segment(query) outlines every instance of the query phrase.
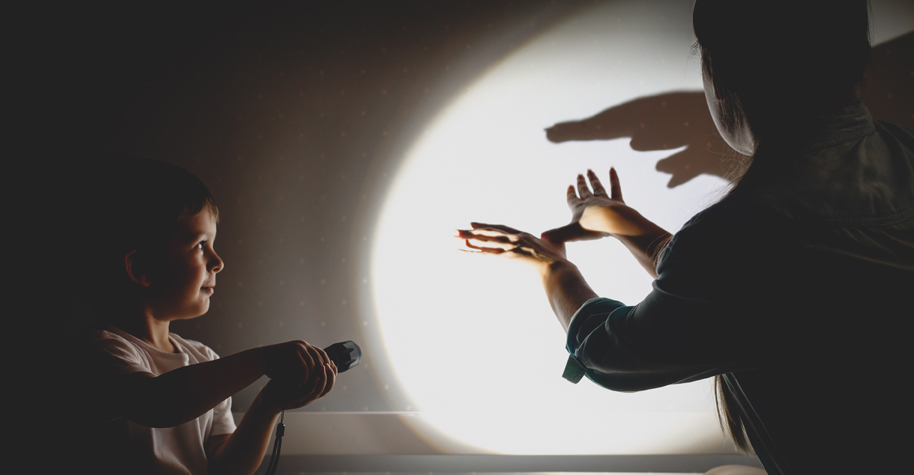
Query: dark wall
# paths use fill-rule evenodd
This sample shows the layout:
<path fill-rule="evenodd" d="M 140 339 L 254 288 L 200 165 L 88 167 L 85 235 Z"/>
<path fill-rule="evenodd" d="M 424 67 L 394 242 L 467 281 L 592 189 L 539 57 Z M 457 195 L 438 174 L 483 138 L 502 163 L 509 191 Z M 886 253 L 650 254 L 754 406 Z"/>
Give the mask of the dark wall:
<path fill-rule="evenodd" d="M 216 247 L 226 262 L 208 315 L 172 326 L 176 333 L 205 342 L 222 354 L 290 339 L 305 339 L 321 345 L 348 338 L 371 342 L 376 336 L 359 313 L 370 293 L 364 263 L 379 203 L 407 147 L 437 111 L 490 65 L 584 1 L 401 1 L 290 1 L 269 6 L 132 4 L 92 5 L 43 5 L 9 15 L 15 29 L 9 98 L 14 107 L 9 174 L 15 207 L 26 215 L 9 226 L 17 236 L 12 275 L 18 282 L 13 308 L 33 327 L 62 345 L 92 322 L 92 314 L 72 288 L 81 270 L 59 265 L 73 235 L 87 232 L 59 216 L 78 193 L 89 161 L 101 159 L 154 158 L 182 166 L 199 176 L 214 193 L 222 215 Z M 912 126 L 911 34 L 877 48 L 867 102 L 875 116 Z M 333 396 L 307 410 L 399 410 L 400 395 L 383 394 L 372 370 L 349 373 Z M 259 384 L 235 397 L 235 411 L 245 411 Z M 700 92 L 692 93 L 697 113 L 709 122 Z M 716 155 L 703 154 L 693 160 L 712 160 L 704 172 L 718 170 Z M 59 367 L 58 361 L 40 362 L 43 369 Z M 562 140 L 606 139 L 583 135 Z M 600 126 L 601 115 L 586 120 Z M 690 137 L 704 145 L 707 137 Z M 645 105 L 639 111 L 652 117 Z"/>
<path fill-rule="evenodd" d="M 125 4 L 102 6 L 51 5 L 22 14 L 30 34 L 23 41 L 21 137 L 26 180 L 21 200 L 43 189 L 32 214 L 41 235 L 31 243 L 38 249 L 79 252 L 67 247 L 76 234 L 90 232 L 62 218 L 86 181 L 87 163 L 101 159 L 155 158 L 184 167 L 204 180 L 214 195 L 222 214 L 216 248 L 225 261 L 208 314 L 191 321 L 173 323 L 172 330 L 188 338 L 199 339 L 222 354 L 291 339 L 303 339 L 322 345 L 345 339 L 373 339 L 358 310 L 370 292 L 364 265 L 378 204 L 407 146 L 438 109 L 490 65 L 581 1 L 396 1 L 306 1 L 263 6 Z M 80 270 L 61 265 L 54 253 L 41 253 L 42 265 L 30 267 L 54 292 L 36 292 L 28 320 L 63 344 L 93 322 L 92 314 L 73 289 L 72 280 L 80 278 Z M 347 374 L 333 396 L 306 410 L 397 410 L 398 395 L 382 395 L 369 362 L 367 370 Z M 245 410 L 261 384 L 256 384 L 234 398 L 235 411 Z M 52 209 L 50 216 L 33 216 Z"/>

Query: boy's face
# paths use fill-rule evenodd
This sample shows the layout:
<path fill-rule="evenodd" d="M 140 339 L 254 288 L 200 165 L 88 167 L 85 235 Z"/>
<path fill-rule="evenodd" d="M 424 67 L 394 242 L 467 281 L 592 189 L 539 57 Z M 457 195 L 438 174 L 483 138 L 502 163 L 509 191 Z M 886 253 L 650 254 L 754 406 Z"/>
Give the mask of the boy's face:
<path fill-rule="evenodd" d="M 223 269 L 223 262 L 214 250 L 213 245 L 216 235 L 216 223 L 209 210 L 205 209 L 195 216 L 182 219 L 174 236 L 168 246 L 166 253 L 166 264 L 160 277 L 153 280 L 152 285 L 155 290 L 154 304 L 156 318 L 167 321 L 197 317 L 207 312 L 216 282 L 215 275 Z"/>

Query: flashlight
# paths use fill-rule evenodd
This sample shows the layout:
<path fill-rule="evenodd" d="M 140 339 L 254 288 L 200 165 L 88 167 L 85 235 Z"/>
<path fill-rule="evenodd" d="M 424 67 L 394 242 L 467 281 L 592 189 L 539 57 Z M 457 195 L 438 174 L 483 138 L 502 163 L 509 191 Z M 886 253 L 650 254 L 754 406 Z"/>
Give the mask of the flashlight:
<path fill-rule="evenodd" d="M 338 373 L 342 373 L 359 364 L 361 357 L 361 348 L 352 340 L 333 344 L 324 349 L 331 360 L 336 366 Z"/>

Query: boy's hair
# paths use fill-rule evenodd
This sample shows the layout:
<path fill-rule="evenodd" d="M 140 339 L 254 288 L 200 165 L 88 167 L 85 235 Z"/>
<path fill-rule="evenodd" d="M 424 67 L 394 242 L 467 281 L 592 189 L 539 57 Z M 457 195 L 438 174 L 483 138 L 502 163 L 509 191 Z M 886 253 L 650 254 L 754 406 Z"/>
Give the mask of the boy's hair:
<path fill-rule="evenodd" d="M 194 216 L 206 208 L 218 223 L 218 209 L 211 194 L 203 182 L 185 169 L 163 162 L 151 160 L 128 160 L 120 163 L 116 172 L 120 177 L 119 183 L 114 183 L 118 194 L 107 197 L 122 215 L 122 221 L 112 220 L 122 230 L 119 253 L 135 250 L 146 253 L 157 253 L 163 251 L 173 236 L 181 219 Z"/>
<path fill-rule="evenodd" d="M 77 190 L 78 201 L 82 202 L 71 218 L 70 228 L 76 232 L 72 242 L 77 245 L 72 254 L 78 269 L 85 269 L 87 279 L 76 283 L 96 312 L 105 321 L 116 319 L 135 304 L 137 287 L 127 276 L 124 260 L 128 252 L 135 251 L 134 260 L 140 263 L 145 273 L 155 275 L 164 262 L 166 249 L 176 230 L 181 219 L 194 216 L 206 208 L 218 223 L 218 209 L 211 194 L 201 180 L 183 168 L 159 161 L 135 159 L 112 162 L 100 162 L 93 165 L 82 190 Z"/>

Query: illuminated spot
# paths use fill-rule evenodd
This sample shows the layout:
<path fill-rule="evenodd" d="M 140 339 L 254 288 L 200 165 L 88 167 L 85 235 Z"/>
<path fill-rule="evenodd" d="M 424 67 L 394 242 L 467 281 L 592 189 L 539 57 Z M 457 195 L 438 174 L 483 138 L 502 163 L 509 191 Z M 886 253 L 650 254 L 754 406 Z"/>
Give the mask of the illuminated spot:
<path fill-rule="evenodd" d="M 590 168 L 604 176 L 611 156 L 622 182 L 627 201 L 664 228 L 676 230 L 706 203 L 707 194 L 725 182 L 703 174 L 673 189 L 667 187 L 670 175 L 655 171 L 657 162 L 683 149 L 632 151 L 627 140 L 584 140 L 559 145 L 540 138 L 542 128 L 559 122 L 587 119 L 619 104 L 665 92 L 702 90 L 700 71 L 694 61 L 686 79 L 681 72 L 689 66 L 690 24 L 686 17 L 675 34 L 657 36 L 648 46 L 615 52 L 593 45 L 597 35 L 603 44 L 634 44 L 622 29 L 605 29 L 606 18 L 617 18 L 624 3 L 626 18 L 654 18 L 656 13 L 632 16 L 631 8 L 645 10 L 644 2 L 594 2 L 525 43 L 452 98 L 409 147 L 383 201 L 371 247 L 371 280 L 375 306 L 363 315 L 379 328 L 389 363 L 392 373 L 383 375 L 408 401 L 392 400 L 390 406 L 422 410 L 423 420 L 448 436 L 490 452 L 518 454 L 681 453 L 722 443 L 709 380 L 634 394 L 611 393 L 586 381 L 574 386 L 560 378 L 566 359 L 564 336 L 543 295 L 541 282 L 529 269 L 507 259 L 475 257 L 454 249 L 453 229 L 467 226 L 471 220 L 487 220 L 535 233 L 569 222 L 563 197 L 567 178 Z M 619 242 L 609 240 L 599 243 L 572 243 L 567 253 L 597 291 L 627 303 L 637 304 L 651 289 L 652 280 Z M 652 107 L 602 129 L 661 131 L 683 121 L 650 117 Z M 569 420 L 587 420 L 589 424 L 577 425 L 574 439 L 553 429 L 567 425 Z M 427 350 L 432 334 L 437 358 L 415 358 Z M 488 391 L 464 391 L 459 381 L 471 381 Z M 681 55 L 681 61 L 660 61 L 673 50 Z M 497 361 L 510 361 L 506 368 L 493 369 L 493 353 Z M 638 76 L 618 73 L 638 65 Z M 592 123 L 580 128 L 592 132 L 600 124 Z M 446 379 L 430 378 L 430 374 L 448 374 Z"/>

